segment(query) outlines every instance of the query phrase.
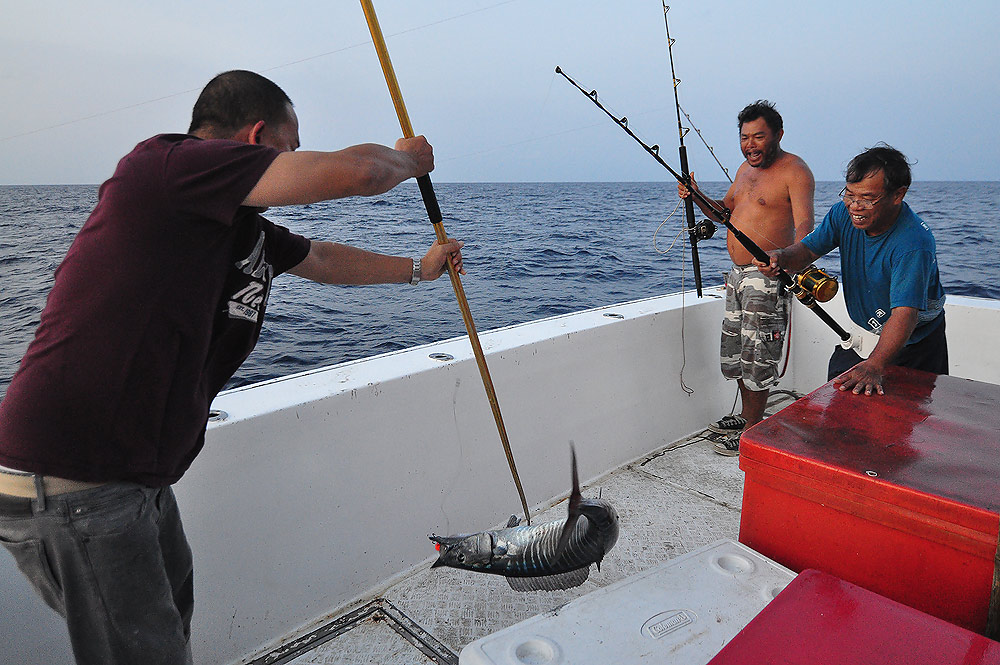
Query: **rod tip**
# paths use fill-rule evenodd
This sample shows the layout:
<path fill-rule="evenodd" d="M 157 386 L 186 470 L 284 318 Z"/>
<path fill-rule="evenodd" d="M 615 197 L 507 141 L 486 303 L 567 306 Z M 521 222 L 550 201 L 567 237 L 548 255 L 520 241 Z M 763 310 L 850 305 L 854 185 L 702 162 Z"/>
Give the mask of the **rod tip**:
<path fill-rule="evenodd" d="M 562 72 L 561 68 L 557 65 L 555 68 L 555 72 L 561 74 Z"/>

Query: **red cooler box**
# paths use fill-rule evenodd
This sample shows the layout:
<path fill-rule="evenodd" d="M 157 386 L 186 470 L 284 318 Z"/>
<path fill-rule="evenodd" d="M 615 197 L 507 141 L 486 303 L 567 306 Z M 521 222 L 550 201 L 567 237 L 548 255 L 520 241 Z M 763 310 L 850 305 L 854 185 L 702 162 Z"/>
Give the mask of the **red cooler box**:
<path fill-rule="evenodd" d="M 1000 518 L 1000 386 L 901 368 L 889 369 L 883 396 L 863 396 L 837 390 L 831 382 L 748 430 L 742 436 L 740 462 L 745 478 L 739 541 L 794 571 L 816 568 L 924 612 L 978 632 L 985 631 Z"/>
<path fill-rule="evenodd" d="M 861 663 L 868 665 L 1000 665 L 1000 643 L 910 608 L 819 571 L 806 570 L 790 584 L 710 661 L 708 665 L 855 665 Z"/>

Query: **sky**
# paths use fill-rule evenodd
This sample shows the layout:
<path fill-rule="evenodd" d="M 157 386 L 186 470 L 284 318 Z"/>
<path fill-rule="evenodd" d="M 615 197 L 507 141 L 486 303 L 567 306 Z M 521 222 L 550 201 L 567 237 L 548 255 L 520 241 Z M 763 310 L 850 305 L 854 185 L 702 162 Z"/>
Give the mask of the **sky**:
<path fill-rule="evenodd" d="M 185 132 L 198 91 L 218 72 L 236 68 L 256 70 L 278 83 L 296 103 L 303 149 L 332 150 L 364 141 L 391 145 L 401 133 L 359 3 L 348 0 L 222 3 L 182 0 L 164 3 L 91 0 L 87 2 L 7 0 L 0 30 L 0 184 L 97 184 L 111 175 L 119 159 L 141 140 L 161 132 Z M 951 3 L 886 0 L 874 2 L 688 0 L 671 3 L 668 18 L 681 106 L 732 175 L 741 161 L 735 114 L 759 97 L 773 101 L 785 120 L 783 148 L 804 158 L 819 181 L 838 181 L 850 157 L 883 140 L 911 158 L 915 180 L 998 180 L 1000 168 L 1000 50 L 995 33 L 1000 21 L 1000 3 L 990 0 Z M 557 65 L 603 101 L 646 142 L 661 145 L 661 155 L 676 169 L 678 134 L 662 0 L 375 0 L 375 6 L 414 130 L 427 136 L 436 150 L 435 182 L 661 181 L 672 177 L 583 95 L 553 71 Z M 704 183 L 726 177 L 693 130 L 684 139 L 696 177 Z"/>

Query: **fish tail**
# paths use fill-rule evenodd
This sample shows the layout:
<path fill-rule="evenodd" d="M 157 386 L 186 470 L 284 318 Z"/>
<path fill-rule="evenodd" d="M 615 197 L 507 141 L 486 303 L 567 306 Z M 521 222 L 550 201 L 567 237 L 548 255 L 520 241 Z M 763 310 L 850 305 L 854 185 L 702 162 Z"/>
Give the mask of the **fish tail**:
<path fill-rule="evenodd" d="M 577 463 L 574 446 L 571 441 L 571 458 L 572 490 L 569 498 L 568 515 L 567 520 L 563 528 L 558 541 L 555 552 L 556 561 L 564 552 L 568 544 L 578 519 L 582 513 L 581 508 L 582 497 L 579 486 Z"/>

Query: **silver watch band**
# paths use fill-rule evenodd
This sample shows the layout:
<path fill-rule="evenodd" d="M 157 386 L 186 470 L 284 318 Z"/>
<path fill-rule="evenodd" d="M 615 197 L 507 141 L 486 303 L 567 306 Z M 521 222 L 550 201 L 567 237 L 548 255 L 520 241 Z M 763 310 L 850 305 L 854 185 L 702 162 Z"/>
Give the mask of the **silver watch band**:
<path fill-rule="evenodd" d="M 421 280 L 421 259 L 413 259 L 412 271 L 412 275 L 409 283 L 412 285 L 418 284 Z"/>

